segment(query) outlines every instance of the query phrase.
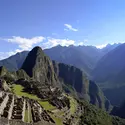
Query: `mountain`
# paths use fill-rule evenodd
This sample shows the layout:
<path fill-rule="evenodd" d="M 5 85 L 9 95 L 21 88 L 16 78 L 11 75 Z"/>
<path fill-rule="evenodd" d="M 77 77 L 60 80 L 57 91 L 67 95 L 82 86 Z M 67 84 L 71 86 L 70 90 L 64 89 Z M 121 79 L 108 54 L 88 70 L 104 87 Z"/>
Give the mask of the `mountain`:
<path fill-rule="evenodd" d="M 56 74 L 57 74 L 60 80 L 63 85 L 64 90 L 69 93 L 77 93 L 77 96 L 81 99 L 83 99 L 95 105 L 100 108 L 105 109 L 108 111 L 111 109 L 111 105 L 109 101 L 107 100 L 103 94 L 103 93 L 99 87 L 92 81 L 90 81 L 87 77 L 87 76 L 84 72 L 77 68 L 73 66 L 65 65 L 67 64 L 53 62 Z"/>
<path fill-rule="evenodd" d="M 99 88 L 94 82 L 89 80 L 84 72 L 77 68 L 73 66 L 67 65 L 62 63 L 52 62 L 44 53 L 40 47 L 36 47 L 30 51 L 22 66 L 20 70 L 12 72 L 8 71 L 5 67 L 0 67 L 0 102 L 1 106 L 0 111 L 0 124 L 21 125 L 38 125 L 42 124 L 47 125 L 81 125 L 86 124 L 91 125 L 95 124 L 103 125 L 107 124 L 108 125 L 124 125 L 125 120 L 117 117 L 111 116 L 101 108 L 103 109 L 108 106 L 109 108 L 109 103 L 104 96 L 102 92 Z M 89 104 L 88 101 L 96 106 Z M 78 95 L 81 98 L 77 98 Z M 81 99 L 84 98 L 86 97 L 86 99 Z"/>
<path fill-rule="evenodd" d="M 57 83 L 58 81 L 55 73 L 54 70 L 52 62 L 49 58 L 49 57 L 46 56 L 40 47 L 35 47 L 35 48 L 31 50 L 33 51 L 30 51 L 23 64 L 21 68 L 22 69 L 31 77 L 36 80 L 43 83 L 43 84 L 45 83 L 53 85 Z"/>
<path fill-rule="evenodd" d="M 106 54 L 107 53 L 114 49 L 123 43 L 115 43 L 113 44 L 107 44 L 106 47 L 102 48 L 101 51 Z"/>
<path fill-rule="evenodd" d="M 120 45 L 108 53 L 103 57 L 100 60 L 97 64 L 93 71 L 92 70 L 92 74 L 90 74 L 94 77 L 92 79 L 98 83 L 104 90 L 104 92 L 106 96 L 111 102 L 114 105 L 120 105 L 125 98 L 124 94 L 122 94 L 125 90 L 125 58 L 124 59 L 125 51 L 125 44 L 122 44 Z"/>
<path fill-rule="evenodd" d="M 53 47 L 49 49 L 45 49 L 44 52 L 52 59 L 50 60 L 55 60 L 55 61 L 67 64 L 72 65 L 78 68 L 79 68 L 85 72 L 86 72 L 89 76 L 91 71 L 92 71 L 96 64 L 100 59 L 103 56 L 108 52 L 112 50 L 116 47 L 120 45 L 121 44 L 114 44 L 112 45 L 108 44 L 107 46 L 102 49 L 97 49 L 96 47 L 92 46 L 74 46 L 72 45 L 68 47 L 65 46 L 65 47 L 59 45 L 55 47 Z M 8 58 L 0 61 L 0 66 L 4 66 L 10 71 L 16 71 L 21 68 L 22 65 L 24 61 L 28 54 L 28 51 L 24 51 L 20 53 L 18 53 Z"/>
<path fill-rule="evenodd" d="M 88 74 L 89 74 L 91 70 L 92 70 L 96 63 L 102 55 L 102 54 L 96 47 L 90 46 L 72 46 L 74 45 L 67 47 L 63 47 L 59 45 L 60 46 L 52 47 L 54 48 L 44 50 L 44 51 L 51 59 L 61 63 L 63 63 L 75 66 L 75 67 L 79 68 Z"/>
<path fill-rule="evenodd" d="M 125 75 L 123 75 L 125 67 L 125 61 L 124 57 L 125 49 L 125 44 L 123 44 L 117 47 L 113 50 L 108 53 L 103 57 L 101 59 L 97 64 L 92 73 L 93 79 L 100 83 L 110 82 L 110 84 L 116 85 L 118 82 L 118 84 L 120 83 L 121 84 L 125 82 L 125 77 L 122 77 Z"/>
<path fill-rule="evenodd" d="M 20 53 L 18 53 L 6 59 L 0 61 L 0 66 L 4 66 L 10 71 L 15 71 L 21 68 L 22 65 L 28 53 L 28 51 L 24 51 Z"/>
<path fill-rule="evenodd" d="M 60 86 L 60 83 L 63 83 L 63 88 L 67 88 L 68 90 L 69 86 L 73 91 L 74 94 L 76 92 L 78 97 L 85 99 L 91 103 L 96 105 L 100 108 L 107 109 L 105 110 L 110 110 L 110 106 L 111 106 L 109 102 L 104 96 L 102 92 L 97 85 L 93 82 L 88 80 L 88 79 L 85 73 L 84 73 L 79 69 L 73 66 L 71 66 L 61 63 L 57 63 L 53 61 L 53 64 L 52 62 L 44 53 L 40 47 L 36 47 L 30 51 L 28 55 L 23 64 L 21 69 L 22 69 L 32 78 L 42 83 L 43 84 L 48 84 L 56 86 Z M 70 92 L 70 89 L 69 90 Z"/>

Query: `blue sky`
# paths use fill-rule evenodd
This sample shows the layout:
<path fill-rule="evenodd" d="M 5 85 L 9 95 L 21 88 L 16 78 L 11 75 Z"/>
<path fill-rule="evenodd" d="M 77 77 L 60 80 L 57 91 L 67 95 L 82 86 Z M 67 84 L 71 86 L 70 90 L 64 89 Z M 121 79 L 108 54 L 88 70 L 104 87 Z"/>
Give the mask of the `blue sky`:
<path fill-rule="evenodd" d="M 2 59 L 20 51 L 32 49 L 34 46 L 38 45 L 44 48 L 49 48 L 55 46 L 59 44 L 64 45 L 68 45 L 72 44 L 77 45 L 82 45 L 82 44 L 86 45 L 103 46 L 108 43 L 113 43 L 124 42 L 125 40 L 125 0 L 0 0 L 0 44 L 1 42 L 0 51 L 0 59 Z"/>

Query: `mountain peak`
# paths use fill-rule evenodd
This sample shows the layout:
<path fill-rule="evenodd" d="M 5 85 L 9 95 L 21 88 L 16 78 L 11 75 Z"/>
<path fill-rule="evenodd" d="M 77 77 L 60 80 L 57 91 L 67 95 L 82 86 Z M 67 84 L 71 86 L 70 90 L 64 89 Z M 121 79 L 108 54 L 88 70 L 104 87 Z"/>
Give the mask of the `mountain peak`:
<path fill-rule="evenodd" d="M 33 48 L 30 52 L 36 54 L 40 54 L 38 53 L 44 54 L 44 53 L 41 47 L 37 46 Z"/>
<path fill-rule="evenodd" d="M 23 70 L 31 77 L 40 82 L 50 84 L 56 84 L 57 80 L 54 70 L 51 60 L 45 55 L 41 48 L 37 46 L 38 47 L 33 48 L 29 53 L 22 67 Z"/>

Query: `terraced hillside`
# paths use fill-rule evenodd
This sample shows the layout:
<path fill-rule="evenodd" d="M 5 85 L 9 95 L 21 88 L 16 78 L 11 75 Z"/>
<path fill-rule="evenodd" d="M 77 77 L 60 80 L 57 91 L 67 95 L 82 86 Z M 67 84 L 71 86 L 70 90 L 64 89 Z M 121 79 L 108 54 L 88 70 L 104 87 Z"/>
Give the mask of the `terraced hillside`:
<path fill-rule="evenodd" d="M 4 92 L 5 91 L 0 91 L 0 114 L 1 118 L 0 119 L 0 123 L 6 119 L 6 125 L 9 123 L 11 125 L 11 121 L 19 122 L 20 120 L 21 124 L 23 124 L 27 123 L 28 124 L 38 124 L 44 122 L 45 122 L 44 125 L 54 125 L 54 124 L 58 125 L 73 124 L 75 125 L 79 122 L 78 117 L 80 117 L 81 113 L 79 111 L 79 115 L 77 115 L 78 108 L 77 101 L 73 98 L 67 95 L 63 94 L 61 98 L 60 96 L 58 99 L 52 101 L 50 105 L 49 100 L 41 100 L 36 96 L 37 97 L 33 99 L 29 99 L 33 97 L 35 97 L 29 94 L 26 95 L 26 94 L 20 91 L 19 93 L 21 93 L 25 95 L 23 96 L 19 96 L 12 93 Z M 61 100 L 64 99 L 62 98 L 66 98 L 68 102 L 69 100 L 69 105 L 67 106 L 65 106 Z M 27 96 L 27 95 L 31 97 L 29 98 Z"/>
<path fill-rule="evenodd" d="M 20 97 L 15 95 L 11 93 L 7 93 L 2 91 L 0 93 L 0 114 L 1 118 L 5 118 L 9 119 L 6 121 L 11 124 L 11 120 L 15 120 L 15 122 L 17 121 L 29 123 L 36 123 L 41 121 L 45 121 L 45 123 L 48 122 L 50 123 L 50 125 L 55 123 L 48 113 L 46 111 L 37 101 L 24 97 Z"/>

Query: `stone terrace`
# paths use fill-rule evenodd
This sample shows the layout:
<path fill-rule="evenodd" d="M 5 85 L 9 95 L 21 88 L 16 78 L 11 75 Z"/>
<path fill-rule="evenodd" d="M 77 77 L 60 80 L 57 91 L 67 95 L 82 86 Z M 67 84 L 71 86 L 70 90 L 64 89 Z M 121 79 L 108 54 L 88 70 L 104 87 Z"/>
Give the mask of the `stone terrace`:
<path fill-rule="evenodd" d="M 45 122 L 46 124 L 44 125 L 52 125 L 56 123 L 53 120 L 40 104 L 37 101 L 22 97 L 23 98 L 14 95 L 10 93 L 5 93 L 7 92 L 0 91 L 0 125 L 24 125 L 30 125 L 43 123 Z"/>

